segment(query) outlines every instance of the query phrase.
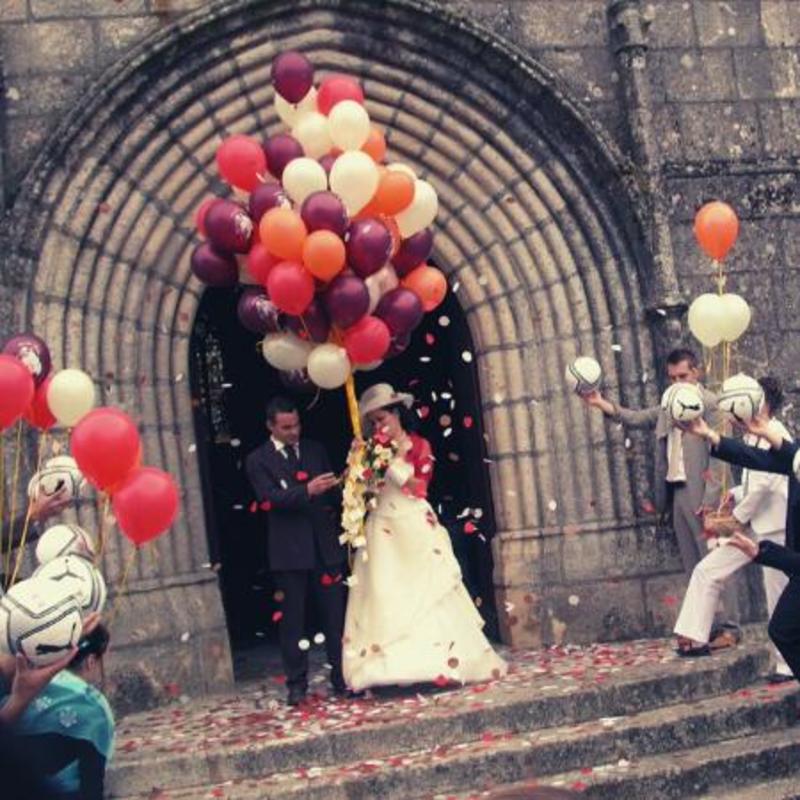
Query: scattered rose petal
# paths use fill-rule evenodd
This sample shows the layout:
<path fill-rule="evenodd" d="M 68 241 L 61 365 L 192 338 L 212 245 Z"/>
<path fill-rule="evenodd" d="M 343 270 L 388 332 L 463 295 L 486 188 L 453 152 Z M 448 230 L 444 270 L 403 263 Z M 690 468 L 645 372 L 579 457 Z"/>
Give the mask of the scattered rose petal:
<path fill-rule="evenodd" d="M 473 356 L 471 352 L 469 351 L 463 351 L 461 355 L 462 360 L 466 363 L 471 363 L 473 360 Z"/>

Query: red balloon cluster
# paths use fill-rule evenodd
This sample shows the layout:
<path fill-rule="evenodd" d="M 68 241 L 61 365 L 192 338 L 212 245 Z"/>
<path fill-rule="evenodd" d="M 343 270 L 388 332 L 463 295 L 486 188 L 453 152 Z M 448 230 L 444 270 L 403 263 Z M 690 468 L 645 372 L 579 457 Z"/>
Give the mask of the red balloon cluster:
<path fill-rule="evenodd" d="M 83 474 L 92 485 L 111 496 L 114 513 L 123 534 L 138 546 L 164 533 L 172 524 L 178 512 L 179 496 L 177 486 L 169 474 L 153 467 L 141 467 L 141 440 L 135 423 L 124 411 L 113 407 L 101 407 L 91 411 L 80 420 L 72 431 L 70 442 L 71 452 Z"/>
<path fill-rule="evenodd" d="M 196 246 L 191 263 L 195 275 L 207 285 L 221 287 L 249 284 L 238 303 L 239 320 L 249 329 L 273 337 L 286 337 L 287 347 L 265 347 L 265 357 L 278 368 L 287 371 L 307 369 L 312 381 L 319 373 L 312 350 L 295 340 L 343 346 L 352 365 L 371 363 L 401 353 L 424 315 L 442 303 L 448 286 L 444 274 L 427 263 L 433 248 L 433 224 L 438 206 L 435 189 L 405 165 L 386 162 L 387 142 L 383 132 L 369 121 L 362 84 L 350 75 L 330 74 L 315 85 L 314 66 L 302 52 L 288 51 L 275 58 L 271 71 L 276 111 L 288 129 L 265 136 L 264 141 L 238 133 L 223 140 L 216 151 L 219 174 L 235 191 L 249 193 L 248 199 L 204 198 L 196 213 L 196 227 L 204 241 Z M 337 383 L 328 375 L 320 384 Z"/>

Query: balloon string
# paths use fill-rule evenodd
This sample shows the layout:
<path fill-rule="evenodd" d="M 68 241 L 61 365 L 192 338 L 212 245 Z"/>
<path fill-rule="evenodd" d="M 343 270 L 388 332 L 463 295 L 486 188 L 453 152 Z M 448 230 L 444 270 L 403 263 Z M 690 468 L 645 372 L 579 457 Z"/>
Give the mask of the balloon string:
<path fill-rule="evenodd" d="M 33 498 L 29 498 L 24 524 L 17 552 L 14 569 L 10 580 L 7 586 L 9 587 L 14 585 L 22 563 L 31 519 L 31 515 L 33 503 Z M 40 435 L 36 467 L 36 474 L 40 471 L 44 455 L 48 435 L 46 431 L 42 431 Z M 12 532 L 12 543 L 13 541 L 13 530 Z"/>
<path fill-rule="evenodd" d="M 95 566 L 98 566 L 104 554 L 106 539 L 106 519 L 108 515 L 111 498 L 109 494 L 103 492 L 100 511 L 100 519 L 98 532 L 97 551 L 95 558 Z"/>
<path fill-rule="evenodd" d="M 356 394 L 354 378 L 351 372 L 346 381 L 345 386 L 349 416 L 354 435 L 358 439 L 362 439 L 362 434 L 361 421 L 358 408 L 358 404 Z"/>
<path fill-rule="evenodd" d="M 19 478 L 21 462 L 22 438 L 22 420 L 17 422 L 17 432 L 15 441 L 14 468 L 12 480 L 12 491 L 10 503 L 9 536 L 9 543 L 6 553 L 4 574 L 8 577 L 11 567 L 11 558 L 13 543 L 14 526 L 17 508 L 17 497 L 19 485 Z"/>
<path fill-rule="evenodd" d="M 130 573 L 132 569 L 139 551 L 139 546 L 137 545 L 130 554 L 127 559 L 118 585 L 113 607 L 108 617 L 106 624 L 108 628 L 110 628 L 120 609 L 123 597 L 127 594 L 127 586 L 129 581 Z"/>
<path fill-rule="evenodd" d="M 5 429 L 0 432 L 0 560 L 4 552 L 5 532 L 5 460 Z M 12 542 L 10 539 L 7 545 L 10 549 Z"/>

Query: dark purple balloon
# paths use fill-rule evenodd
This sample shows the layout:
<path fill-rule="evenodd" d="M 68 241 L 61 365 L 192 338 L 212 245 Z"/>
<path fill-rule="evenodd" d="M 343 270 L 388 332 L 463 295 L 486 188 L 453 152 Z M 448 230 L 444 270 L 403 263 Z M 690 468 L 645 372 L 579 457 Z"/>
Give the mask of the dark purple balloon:
<path fill-rule="evenodd" d="M 214 246 L 216 250 L 231 253 L 246 253 L 250 248 L 254 225 L 252 220 L 245 209 L 239 204 L 229 200 L 216 200 L 209 208 L 205 217 L 205 225 L 207 237 Z"/>
<path fill-rule="evenodd" d="M 433 243 L 433 234 L 430 228 L 425 228 L 407 239 L 403 240 L 396 254 L 392 259 L 392 263 L 399 277 L 404 277 L 415 268 L 427 260 L 432 251 Z"/>
<path fill-rule="evenodd" d="M 324 296 L 325 307 L 331 320 L 337 327 L 346 328 L 351 326 L 365 315 L 369 308 L 369 292 L 363 280 L 353 275 L 339 275 L 329 284 Z"/>
<path fill-rule="evenodd" d="M 293 331 L 298 337 L 307 341 L 313 341 L 319 343 L 327 342 L 331 325 L 326 311 L 321 301 L 316 296 L 301 316 L 287 316 L 285 320 L 287 328 Z"/>
<path fill-rule="evenodd" d="M 269 182 L 258 185 L 250 195 L 249 202 L 249 209 L 250 215 L 256 225 L 258 225 L 262 217 L 267 211 L 280 206 L 290 206 L 290 201 L 279 182 Z"/>
<path fill-rule="evenodd" d="M 338 196 L 328 191 L 319 191 L 311 194 L 303 201 L 300 212 L 302 218 L 309 232 L 320 230 L 329 230 L 343 238 L 348 230 L 349 221 L 344 205 Z"/>
<path fill-rule="evenodd" d="M 232 254 L 217 251 L 210 243 L 206 242 L 197 246 L 191 255 L 191 269 L 198 279 L 209 286 L 218 287 L 234 287 L 238 282 L 238 266 L 235 258 Z"/>
<path fill-rule="evenodd" d="M 390 258 L 392 247 L 392 238 L 389 229 L 379 220 L 372 218 L 353 221 L 350 226 L 346 238 L 347 262 L 358 275 L 365 278 L 379 270 Z"/>
<path fill-rule="evenodd" d="M 319 163 L 324 169 L 327 174 L 329 175 L 334 163 L 339 156 L 330 153 L 325 155 L 318 159 Z"/>
<path fill-rule="evenodd" d="M 307 393 L 316 393 L 318 388 L 309 377 L 306 369 L 301 370 L 279 371 L 279 378 L 283 386 L 288 389 L 296 392 Z"/>
<path fill-rule="evenodd" d="M 387 324 L 393 336 L 411 333 L 421 321 L 424 315 L 424 309 L 418 296 L 413 291 L 399 287 L 388 292 L 384 295 L 373 313 Z"/>
<path fill-rule="evenodd" d="M 390 345 L 384 359 L 387 359 L 401 354 L 407 349 L 411 341 L 411 333 L 393 337 L 390 341 Z"/>
<path fill-rule="evenodd" d="M 251 286 L 245 288 L 237 304 L 237 315 L 243 326 L 254 333 L 262 334 L 279 332 L 281 328 L 280 322 L 281 312 L 268 298 L 262 287 Z"/>
<path fill-rule="evenodd" d="M 264 142 L 263 149 L 267 159 L 268 168 L 271 174 L 280 180 L 284 170 L 290 161 L 304 156 L 304 151 L 301 144 L 289 134 L 278 134 L 271 137 Z"/>
<path fill-rule="evenodd" d="M 2 353 L 17 358 L 27 367 L 34 379 L 34 383 L 38 386 L 45 380 L 51 370 L 51 357 L 48 346 L 40 337 L 30 333 L 16 335 L 7 340 L 3 346 Z"/>
<path fill-rule="evenodd" d="M 313 65 L 303 54 L 296 51 L 287 51 L 276 57 L 272 62 L 271 73 L 272 84 L 278 94 L 291 104 L 297 104 L 304 98 L 311 88 L 313 83 L 314 71 Z"/>

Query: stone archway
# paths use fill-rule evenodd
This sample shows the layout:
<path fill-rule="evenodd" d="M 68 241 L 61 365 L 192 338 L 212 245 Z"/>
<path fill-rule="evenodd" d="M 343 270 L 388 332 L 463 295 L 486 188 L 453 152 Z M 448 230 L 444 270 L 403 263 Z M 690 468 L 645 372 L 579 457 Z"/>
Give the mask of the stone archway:
<path fill-rule="evenodd" d="M 194 209 L 205 193 L 227 191 L 215 178 L 214 150 L 223 133 L 260 133 L 276 123 L 267 71 L 275 53 L 294 46 L 308 52 L 321 72 L 338 69 L 363 78 L 372 119 L 389 129 L 390 153 L 433 181 L 441 199 L 435 257 L 449 276 L 472 327 L 482 385 L 499 535 L 494 539 L 498 596 L 512 606 L 503 634 L 516 644 L 538 644 L 564 635 L 576 640 L 636 635 L 651 628 L 645 583 L 655 571 L 651 532 L 637 522 L 645 467 L 564 391 L 564 364 L 580 351 L 599 354 L 610 389 L 635 403 L 653 396 L 640 378 L 653 356 L 641 298 L 648 270 L 623 160 L 549 72 L 476 26 L 420 0 L 304 0 L 266 4 L 253 0 L 228 0 L 182 20 L 130 54 L 105 80 L 94 86 L 47 145 L 22 186 L 8 226 L 10 249 L 2 279 L 18 308 L 17 326 L 30 326 L 54 344 L 57 365 L 81 365 L 98 380 L 103 402 L 124 406 L 141 420 L 146 459 L 178 474 L 184 489 L 184 512 L 172 535 L 161 541 L 157 561 L 143 560 L 118 626 L 118 660 L 138 662 L 189 689 L 206 690 L 231 680 L 224 625 L 215 577 L 209 570 L 188 383 L 188 337 L 202 288 L 189 271 Z M 104 565 L 112 581 L 120 569 L 120 553 L 112 547 Z M 575 584 L 601 590 L 578 594 Z"/>

